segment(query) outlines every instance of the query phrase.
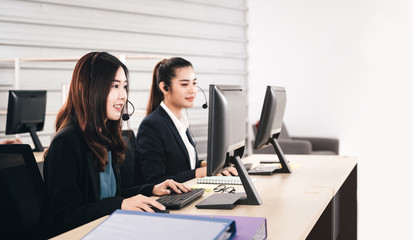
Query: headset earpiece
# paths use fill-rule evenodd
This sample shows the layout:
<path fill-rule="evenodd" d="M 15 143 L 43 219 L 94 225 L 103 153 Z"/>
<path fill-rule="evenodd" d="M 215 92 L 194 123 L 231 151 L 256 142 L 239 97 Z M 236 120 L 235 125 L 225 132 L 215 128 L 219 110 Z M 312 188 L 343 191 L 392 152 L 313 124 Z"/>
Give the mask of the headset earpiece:
<path fill-rule="evenodd" d="M 165 85 L 164 88 L 165 91 L 168 91 L 168 86 Z"/>

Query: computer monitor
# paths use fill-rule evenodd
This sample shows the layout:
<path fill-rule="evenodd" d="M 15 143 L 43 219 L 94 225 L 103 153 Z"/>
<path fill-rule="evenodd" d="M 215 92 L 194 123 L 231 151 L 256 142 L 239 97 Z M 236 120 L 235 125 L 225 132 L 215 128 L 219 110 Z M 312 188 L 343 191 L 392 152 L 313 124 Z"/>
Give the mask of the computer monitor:
<path fill-rule="evenodd" d="M 7 114 L 6 131 L 6 135 L 30 132 L 31 137 L 35 146 L 34 151 L 44 151 L 43 147 L 35 131 L 39 131 L 43 130 L 45 118 L 46 102 L 46 91 L 22 90 L 10 90 L 9 93 L 8 105 Z"/>
<path fill-rule="evenodd" d="M 286 105 L 286 92 L 284 87 L 267 86 L 266 92 L 259 122 L 256 136 L 255 138 L 254 149 L 258 149 L 263 147 L 270 143 L 273 147 L 278 157 L 278 159 L 281 164 L 281 168 L 275 170 L 275 173 L 291 173 L 291 170 L 286 160 L 283 152 L 277 140 L 282 128 L 283 121 Z"/>
<path fill-rule="evenodd" d="M 210 85 L 209 90 L 209 106 L 208 129 L 207 164 L 207 175 L 212 176 L 222 171 L 224 167 L 228 166 L 233 162 L 237 170 L 245 191 L 244 197 L 238 201 L 239 204 L 260 205 L 262 202 L 240 158 L 242 157 L 244 151 L 246 138 L 247 102 L 246 93 L 241 86 L 219 85 Z"/>

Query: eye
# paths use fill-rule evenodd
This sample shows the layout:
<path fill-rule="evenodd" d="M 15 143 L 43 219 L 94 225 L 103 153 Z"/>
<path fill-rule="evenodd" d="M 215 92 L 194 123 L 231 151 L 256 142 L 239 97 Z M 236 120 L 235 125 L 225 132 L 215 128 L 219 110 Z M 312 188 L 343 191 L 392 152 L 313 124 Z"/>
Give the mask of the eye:
<path fill-rule="evenodd" d="M 113 84 L 112 87 L 114 88 L 118 88 L 119 86 L 119 84 Z"/>
<path fill-rule="evenodd" d="M 125 89 L 127 90 L 128 89 L 128 85 L 125 85 L 124 88 Z"/>

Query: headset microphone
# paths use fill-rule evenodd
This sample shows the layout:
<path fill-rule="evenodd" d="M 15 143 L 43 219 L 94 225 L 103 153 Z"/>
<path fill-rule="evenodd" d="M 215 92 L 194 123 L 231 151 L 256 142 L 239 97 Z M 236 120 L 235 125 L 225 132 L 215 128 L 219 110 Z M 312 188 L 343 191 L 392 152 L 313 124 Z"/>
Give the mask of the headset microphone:
<path fill-rule="evenodd" d="M 206 109 L 208 107 L 207 102 L 207 100 L 206 95 L 204 91 L 201 87 L 197 85 L 197 86 L 202 92 L 204 96 L 205 102 L 202 106 L 202 108 Z"/>
<path fill-rule="evenodd" d="M 127 103 L 130 103 L 131 107 L 132 105 L 133 110 L 131 114 L 126 113 L 122 114 L 122 120 L 126 121 L 130 119 L 130 118 L 133 114 L 135 110 L 135 108 L 133 104 L 128 100 L 127 99 Z"/>

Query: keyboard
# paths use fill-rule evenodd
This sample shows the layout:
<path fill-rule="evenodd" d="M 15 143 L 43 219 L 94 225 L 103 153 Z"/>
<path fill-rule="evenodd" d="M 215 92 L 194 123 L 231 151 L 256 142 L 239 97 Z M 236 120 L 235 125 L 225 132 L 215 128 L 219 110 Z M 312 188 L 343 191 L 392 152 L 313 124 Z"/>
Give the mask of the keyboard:
<path fill-rule="evenodd" d="M 200 188 L 198 189 L 192 189 L 192 190 L 185 193 L 171 193 L 170 195 L 166 195 L 161 197 L 157 199 L 158 202 L 164 205 L 167 209 L 172 210 L 177 210 L 187 205 L 201 196 L 202 196 L 205 190 L 204 188 Z"/>

